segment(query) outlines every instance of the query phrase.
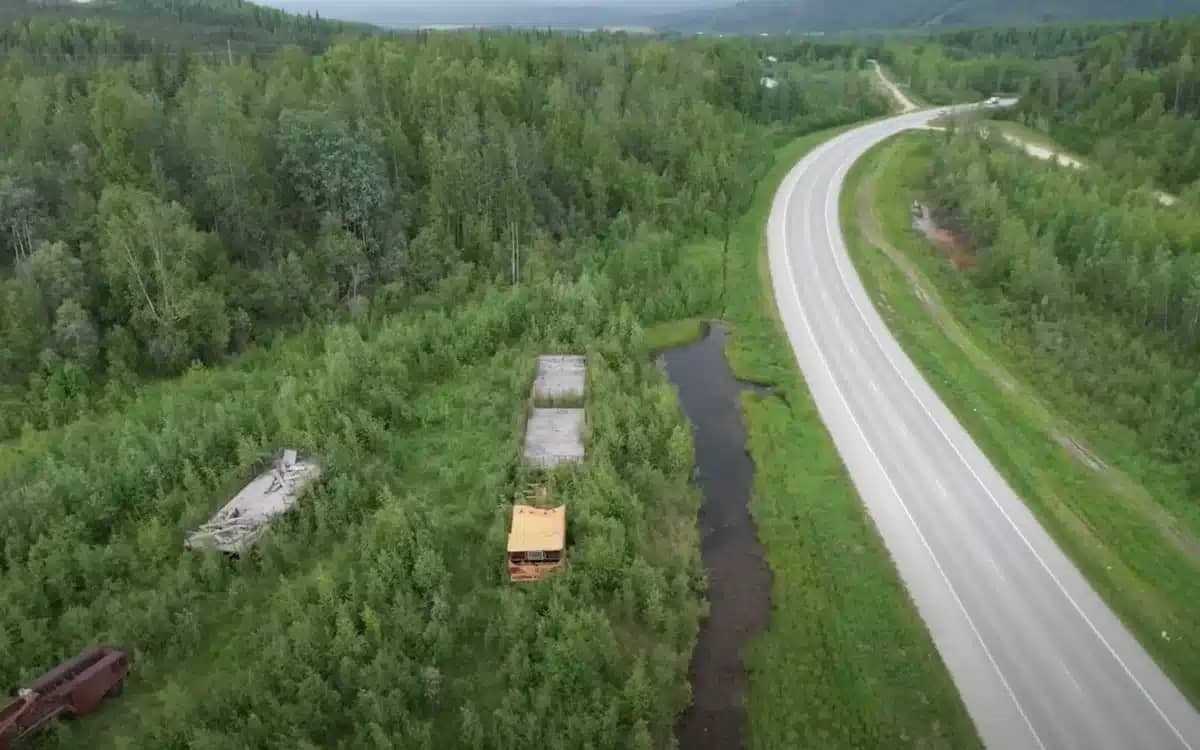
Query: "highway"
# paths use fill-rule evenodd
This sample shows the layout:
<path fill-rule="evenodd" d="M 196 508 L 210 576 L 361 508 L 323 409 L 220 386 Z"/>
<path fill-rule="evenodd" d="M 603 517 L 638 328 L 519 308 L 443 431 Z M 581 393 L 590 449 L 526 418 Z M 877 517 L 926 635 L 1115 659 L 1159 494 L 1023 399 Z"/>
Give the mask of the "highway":
<path fill-rule="evenodd" d="M 776 197 L 768 225 L 769 259 L 777 305 L 793 349 L 823 419 L 988 748 L 1155 750 L 1169 748 L 1200 750 L 1200 715 L 1162 672 L 1035 520 L 913 366 L 874 309 L 848 257 L 839 221 L 839 197 L 848 168 L 873 145 L 906 129 L 923 127 L 946 109 L 901 114 L 842 134 L 813 151 L 789 173 Z"/>

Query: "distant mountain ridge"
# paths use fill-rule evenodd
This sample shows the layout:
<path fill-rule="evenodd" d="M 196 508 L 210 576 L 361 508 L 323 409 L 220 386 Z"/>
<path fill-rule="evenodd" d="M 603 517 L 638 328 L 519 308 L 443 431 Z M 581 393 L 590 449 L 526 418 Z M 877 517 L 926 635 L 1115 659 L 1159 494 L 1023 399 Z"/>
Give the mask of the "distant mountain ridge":
<path fill-rule="evenodd" d="M 315 16 L 293 14 L 244 0 L 47 0 L 0 0 L 0 29 L 15 23 L 27 25 L 55 21 L 85 20 L 111 23 L 142 39 L 181 45 L 194 49 L 216 49 L 246 52 L 273 48 L 283 44 L 295 44 L 315 50 L 322 49 L 341 33 L 371 31 L 366 26 L 338 21 L 325 21 Z"/>
<path fill-rule="evenodd" d="M 1150 19 L 1200 13 L 1200 0 L 746 0 L 731 7 L 666 14 L 659 18 L 659 27 L 687 31 L 746 33 L 789 31 L 793 33 L 846 31 L 860 29 L 932 28 L 1088 21 Z"/>

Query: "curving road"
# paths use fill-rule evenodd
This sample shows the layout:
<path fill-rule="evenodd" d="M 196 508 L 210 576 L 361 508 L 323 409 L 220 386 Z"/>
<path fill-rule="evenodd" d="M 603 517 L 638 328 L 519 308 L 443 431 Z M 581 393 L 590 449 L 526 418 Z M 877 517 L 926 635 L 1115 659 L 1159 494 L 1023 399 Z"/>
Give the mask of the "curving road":
<path fill-rule="evenodd" d="M 1200 716 L 1155 664 L 1042 529 L 913 366 L 875 311 L 848 258 L 839 223 L 839 195 L 848 169 L 868 148 L 905 129 L 924 126 L 945 109 L 905 114 L 847 132 L 814 151 L 792 170 L 776 196 L 768 228 L 769 257 L 777 304 L 798 361 L 825 422 L 986 744 L 991 748 L 1154 750 L 1161 748 L 1200 750 Z"/>

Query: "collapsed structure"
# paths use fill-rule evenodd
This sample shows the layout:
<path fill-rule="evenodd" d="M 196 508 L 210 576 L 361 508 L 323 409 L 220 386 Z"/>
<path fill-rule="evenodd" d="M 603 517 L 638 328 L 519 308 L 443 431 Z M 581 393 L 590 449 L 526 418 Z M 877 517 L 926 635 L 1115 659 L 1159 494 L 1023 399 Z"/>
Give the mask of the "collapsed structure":
<path fill-rule="evenodd" d="M 287 449 L 272 466 L 253 480 L 207 522 L 194 532 L 184 543 L 187 549 L 213 548 L 232 555 L 241 554 L 263 535 L 271 521 L 291 509 L 320 475 L 321 469 L 318 464 L 300 457 L 296 450 Z"/>
<path fill-rule="evenodd" d="M 523 505 L 513 505 L 512 521 L 507 546 L 509 578 L 514 582 L 539 580 L 563 564 L 566 558 L 566 519 L 565 506 L 548 509 L 544 509 Z"/>

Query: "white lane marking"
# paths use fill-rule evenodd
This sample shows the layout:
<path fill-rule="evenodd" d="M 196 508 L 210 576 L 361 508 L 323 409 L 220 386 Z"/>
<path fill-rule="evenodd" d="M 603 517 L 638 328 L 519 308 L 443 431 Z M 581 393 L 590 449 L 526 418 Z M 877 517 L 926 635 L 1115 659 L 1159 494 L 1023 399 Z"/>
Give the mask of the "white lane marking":
<path fill-rule="evenodd" d="M 1068 591 L 1000 503 L 942 427 L 940 423 L 913 388 L 887 351 L 854 295 L 841 262 L 842 253 L 832 252 L 833 261 L 846 293 L 879 350 L 909 392 L 962 463 L 971 474 L 1067 600 L 1153 708 L 1187 750 L 1195 750 L 1146 689 Z M 831 206 L 833 197 L 840 194 L 849 165 L 844 165 L 835 170 L 834 183 L 826 194 L 825 211 L 826 233 L 830 249 L 840 246 L 844 247 L 844 239 L 839 243 L 833 234 L 835 225 L 840 236 L 840 216 L 834 212 L 839 221 L 830 222 Z"/>
<path fill-rule="evenodd" d="M 1067 678 L 1078 692 L 1082 694 L 1084 692 L 1082 687 L 1064 661 L 1059 657 L 1059 662 Z"/>
<path fill-rule="evenodd" d="M 783 233 L 783 255 L 788 274 L 787 280 L 792 290 L 801 319 L 817 354 L 836 392 L 853 424 L 915 532 L 922 546 L 929 556 L 988 660 L 1038 746 L 1042 750 L 1046 748 L 971 616 L 928 541 L 919 526 L 851 408 L 823 352 L 800 299 L 787 242 L 787 232 Z M 790 215 L 790 203 L 795 191 L 794 186 L 784 201 L 784 216 Z"/>
<path fill-rule="evenodd" d="M 1003 582 L 1007 582 L 1007 579 L 1002 569 L 995 559 L 995 558 L 989 555 L 988 560 L 998 578 Z"/>

